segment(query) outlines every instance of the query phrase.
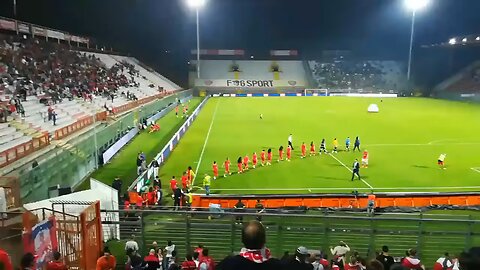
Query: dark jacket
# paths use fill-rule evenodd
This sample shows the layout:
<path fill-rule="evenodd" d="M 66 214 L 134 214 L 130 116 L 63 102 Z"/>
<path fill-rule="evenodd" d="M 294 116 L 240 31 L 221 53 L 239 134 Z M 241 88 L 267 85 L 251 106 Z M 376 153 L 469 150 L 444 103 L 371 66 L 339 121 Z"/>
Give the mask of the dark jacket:
<path fill-rule="evenodd" d="M 270 259 L 265 262 L 261 263 L 256 263 L 245 258 L 237 255 L 238 256 L 230 256 L 226 258 L 217 265 L 217 270 L 277 270 L 282 269 L 282 265 L 279 260 L 275 259 Z"/>

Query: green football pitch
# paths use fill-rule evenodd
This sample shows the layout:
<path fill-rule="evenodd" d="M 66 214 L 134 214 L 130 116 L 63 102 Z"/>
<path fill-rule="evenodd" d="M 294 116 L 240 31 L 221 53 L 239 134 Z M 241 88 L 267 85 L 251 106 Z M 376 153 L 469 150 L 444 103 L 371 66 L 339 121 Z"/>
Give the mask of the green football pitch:
<path fill-rule="evenodd" d="M 212 174 L 212 162 L 219 163 L 220 175 L 223 175 L 222 163 L 228 156 L 232 163 L 231 168 L 234 173 L 226 178 L 220 177 L 212 182 L 212 192 L 219 194 L 248 194 L 333 193 L 337 192 L 348 193 L 353 190 L 383 192 L 480 191 L 480 106 L 473 104 L 421 98 L 399 98 L 389 99 L 333 97 L 210 98 L 200 114 L 159 172 L 165 188 L 173 175 L 179 178 L 189 165 L 198 172 L 193 186 L 201 186 L 204 174 Z M 258 167 L 241 174 L 236 174 L 236 161 L 239 156 L 251 155 L 272 148 L 274 163 L 270 166 Z M 351 166 L 356 158 L 361 159 L 361 152 L 346 152 L 344 144 L 347 135 L 354 141 L 355 136 L 360 136 L 362 152 L 365 148 L 369 153 L 369 167 L 360 170 L 361 180 L 351 181 Z M 335 137 L 339 140 L 340 150 L 337 154 L 324 154 L 300 159 L 300 147 L 303 141 L 308 145 L 313 141 L 317 149 L 322 138 L 326 138 L 327 150 L 332 151 L 332 142 Z M 293 136 L 294 151 L 291 162 L 284 161 L 278 162 L 278 149 L 282 144 L 286 149 L 288 136 L 291 132 Z M 436 162 L 441 153 L 446 153 L 446 169 L 440 169 Z M 367 108 L 372 103 L 378 104 L 380 113 L 368 113 Z"/>

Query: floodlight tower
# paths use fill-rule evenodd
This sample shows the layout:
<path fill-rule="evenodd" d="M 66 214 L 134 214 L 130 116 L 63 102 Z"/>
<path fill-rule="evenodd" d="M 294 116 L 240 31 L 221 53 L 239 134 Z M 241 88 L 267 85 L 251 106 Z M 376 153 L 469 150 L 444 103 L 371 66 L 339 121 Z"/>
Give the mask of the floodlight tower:
<path fill-rule="evenodd" d="M 199 80 L 200 76 L 200 38 L 199 19 L 199 10 L 205 5 L 206 1 L 207 0 L 186 0 L 187 6 L 188 6 L 196 11 L 196 29 L 197 49 L 197 77 Z"/>
<path fill-rule="evenodd" d="M 411 73 L 412 55 L 413 51 L 413 44 L 415 25 L 415 21 L 416 13 L 421 10 L 425 9 L 429 4 L 431 0 L 404 0 L 405 2 L 405 6 L 408 10 L 412 12 L 411 34 L 410 39 L 409 55 L 408 66 L 407 77 L 408 81 L 410 81 Z"/>

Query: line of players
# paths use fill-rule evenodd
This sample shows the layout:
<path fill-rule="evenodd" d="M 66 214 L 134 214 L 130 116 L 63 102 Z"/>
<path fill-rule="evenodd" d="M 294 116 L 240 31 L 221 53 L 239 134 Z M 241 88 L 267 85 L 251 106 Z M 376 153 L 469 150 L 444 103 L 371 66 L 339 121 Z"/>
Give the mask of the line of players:
<path fill-rule="evenodd" d="M 237 174 L 244 173 L 250 169 L 250 163 L 252 164 L 252 168 L 255 169 L 258 165 L 259 160 L 256 152 L 254 152 L 251 161 L 249 156 L 247 155 L 243 157 L 238 157 L 237 162 Z M 184 190 L 189 190 L 195 175 L 195 173 L 190 165 L 183 173 L 181 179 L 182 186 Z M 292 149 L 291 144 L 289 144 L 284 152 L 284 146 L 280 146 L 278 152 L 278 157 L 277 162 L 284 161 L 291 161 L 292 157 Z M 272 150 L 270 147 L 267 151 L 262 150 L 260 154 L 260 166 L 270 166 L 273 162 L 273 155 Z M 230 158 L 229 160 L 228 156 L 221 166 L 224 168 L 223 178 L 232 174 Z M 212 165 L 213 179 L 216 180 L 219 176 L 219 169 L 218 164 L 215 160 Z M 368 151 L 364 150 L 362 157 L 362 168 L 368 168 Z M 326 148 L 326 142 L 323 138 L 320 144 L 319 155 L 329 153 Z M 302 142 L 301 149 L 301 157 L 302 159 L 307 157 L 307 145 Z M 316 147 L 313 141 L 310 143 L 309 156 L 316 156 Z M 170 181 L 170 189 L 175 190 L 178 184 L 174 175 Z M 360 141 L 358 137 L 356 137 L 354 145 L 353 151 L 358 150 L 360 153 Z M 333 141 L 333 146 L 332 153 L 338 153 L 338 141 L 335 137 Z M 348 136 L 345 141 L 345 147 L 346 151 L 350 151 L 350 139 Z"/>

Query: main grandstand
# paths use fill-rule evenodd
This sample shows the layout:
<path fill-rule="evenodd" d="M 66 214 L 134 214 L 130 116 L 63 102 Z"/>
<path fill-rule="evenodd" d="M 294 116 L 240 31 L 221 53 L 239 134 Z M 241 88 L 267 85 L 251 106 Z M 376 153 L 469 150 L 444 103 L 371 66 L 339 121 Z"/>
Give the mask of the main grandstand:
<path fill-rule="evenodd" d="M 407 78 L 407 63 L 403 60 L 363 56 L 352 50 L 326 50 L 316 57 L 303 57 L 301 49 L 271 50 L 255 57 L 248 49 L 192 49 L 188 69 L 188 87 L 182 87 L 134 57 L 97 47 L 92 38 L 0 16 L 0 269 L 9 269 L 7 252 L 14 266 L 49 269 L 49 262 L 75 269 L 215 269 L 297 269 L 386 269 L 385 256 L 391 255 L 393 269 L 477 269 L 480 240 L 480 207 L 479 114 L 478 98 L 480 87 L 480 65 L 478 60 L 440 80 L 420 97 L 414 82 Z M 54 259 L 54 251 L 60 252 L 61 259 Z M 35 260 L 26 265 L 30 255 Z"/>

